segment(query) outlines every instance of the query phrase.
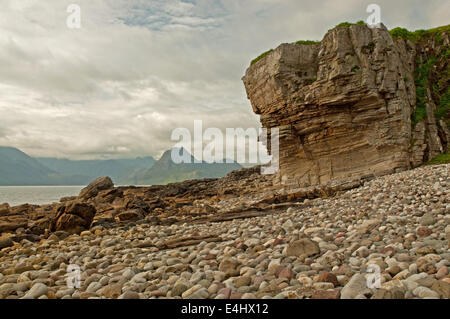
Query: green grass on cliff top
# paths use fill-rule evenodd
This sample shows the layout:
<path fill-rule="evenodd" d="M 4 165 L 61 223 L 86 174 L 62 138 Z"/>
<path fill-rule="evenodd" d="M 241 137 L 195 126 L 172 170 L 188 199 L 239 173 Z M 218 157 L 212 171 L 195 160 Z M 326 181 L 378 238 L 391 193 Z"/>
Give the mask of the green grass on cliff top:
<path fill-rule="evenodd" d="M 337 25 L 331 29 L 327 30 L 330 31 L 331 31 L 337 28 L 346 27 L 350 27 L 352 25 L 363 25 L 367 24 L 363 21 L 361 20 L 355 23 L 347 22 L 343 22 Z"/>
<path fill-rule="evenodd" d="M 291 44 L 304 45 L 310 45 L 319 44 L 320 42 L 321 41 L 305 40 L 300 40 L 293 43 Z M 270 49 L 251 61 L 251 65 L 252 65 L 260 60 L 270 53 L 274 51 L 273 49 Z"/>
<path fill-rule="evenodd" d="M 273 49 L 271 49 L 263 53 L 259 56 L 251 61 L 251 65 L 252 65 L 260 60 L 267 55 L 273 51 Z"/>
<path fill-rule="evenodd" d="M 437 156 L 427 163 L 424 165 L 433 165 L 442 164 L 446 164 L 450 163 L 450 153 L 446 152 L 448 153 L 442 154 L 441 154 Z"/>
<path fill-rule="evenodd" d="M 426 30 L 421 29 L 414 31 L 410 31 L 405 28 L 398 27 L 393 29 L 389 31 L 391 35 L 394 39 L 399 38 L 415 42 L 427 37 L 434 36 L 432 37 L 437 37 L 438 42 L 440 42 L 443 40 L 439 36 L 444 32 L 450 32 L 450 25 L 445 25 L 447 26 L 443 26 Z"/>
<path fill-rule="evenodd" d="M 450 32 L 450 25 L 445 25 L 447 26 L 443 26 L 426 30 L 421 29 L 414 31 L 410 31 L 404 28 L 398 27 L 393 29 L 389 31 L 391 35 L 394 39 L 399 38 L 407 39 L 415 42 L 425 37 L 430 36 L 436 36 L 439 42 L 440 36 L 442 32 Z M 352 25 L 365 25 L 364 21 L 361 20 L 355 23 L 347 22 L 343 22 L 337 25 L 328 31 L 336 29 L 336 28 L 349 27 Z M 306 45 L 319 44 L 321 41 L 303 40 L 299 40 L 294 44 L 301 44 Z M 270 49 L 251 61 L 251 65 L 257 62 L 266 56 L 274 50 Z"/>

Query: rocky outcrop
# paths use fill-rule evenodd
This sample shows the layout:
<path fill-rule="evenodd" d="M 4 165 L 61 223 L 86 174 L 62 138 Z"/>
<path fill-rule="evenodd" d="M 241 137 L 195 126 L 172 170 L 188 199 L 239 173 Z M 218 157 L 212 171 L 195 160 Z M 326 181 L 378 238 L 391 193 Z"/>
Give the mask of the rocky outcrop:
<path fill-rule="evenodd" d="M 3 232 L 14 240 L 20 240 L 28 236 L 48 236 L 50 232 L 78 233 L 96 226 L 109 227 L 136 222 L 149 222 L 155 224 L 169 225 L 175 223 L 229 220 L 235 218 L 245 218 L 257 215 L 261 213 L 260 207 L 269 207 L 281 198 L 274 196 L 276 190 L 272 185 L 271 177 L 259 175 L 260 167 L 233 171 L 223 178 L 192 180 L 165 185 L 157 185 L 149 187 L 114 187 L 110 178 L 106 177 L 97 179 L 81 191 L 79 196 L 62 198 L 59 203 L 39 206 L 26 204 L 12 207 L 5 203 L 0 205 L 0 236 Z M 318 194 L 310 191 L 298 196 L 304 199 Z M 266 203 L 261 202 L 265 199 Z"/>
<path fill-rule="evenodd" d="M 53 222 L 51 226 L 51 231 L 64 231 L 73 234 L 79 233 L 84 230 L 89 229 L 89 228 L 96 213 L 96 210 L 94 206 L 84 203 L 74 201 L 76 202 L 70 202 L 58 208 L 56 217 Z"/>
<path fill-rule="evenodd" d="M 431 100 L 426 121 L 418 125 L 410 120 L 416 108 L 416 89 L 414 79 L 417 51 L 421 49 L 412 41 L 393 38 L 385 27 L 371 29 L 365 25 L 355 25 L 338 27 L 328 32 L 319 44 L 283 44 L 251 65 L 243 78 L 247 93 L 255 113 L 259 114 L 264 128 L 279 128 L 280 152 L 278 182 L 288 188 L 301 188 L 314 185 L 363 179 L 404 170 L 421 164 L 430 157 L 444 151 L 448 138 L 443 132 L 447 127 L 435 119 Z M 444 41 L 439 50 L 448 49 L 448 34 L 444 32 Z M 429 156 L 423 154 L 428 148 Z"/>
<path fill-rule="evenodd" d="M 101 191 L 110 189 L 114 187 L 114 184 L 110 177 L 99 177 L 89 184 L 86 188 L 82 189 L 78 197 L 82 200 L 87 200 L 93 197 L 97 196 L 97 194 Z"/>

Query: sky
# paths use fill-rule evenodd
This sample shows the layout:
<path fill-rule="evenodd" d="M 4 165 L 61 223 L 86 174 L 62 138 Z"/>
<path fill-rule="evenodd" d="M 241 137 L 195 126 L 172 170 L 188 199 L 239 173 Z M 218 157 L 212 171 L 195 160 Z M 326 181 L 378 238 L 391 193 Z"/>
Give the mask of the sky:
<path fill-rule="evenodd" d="M 170 133 L 176 128 L 193 128 L 194 120 L 202 120 L 204 128 L 254 128 L 259 128 L 258 116 L 253 113 L 241 79 L 251 60 L 261 53 L 282 43 L 304 39 L 320 40 L 329 29 L 341 22 L 364 20 L 370 15 L 366 11 L 368 4 L 375 3 L 381 7 L 381 20 L 389 28 L 400 26 L 413 30 L 449 24 L 450 6 L 449 0 L 399 0 L 395 1 L 327 0 L 167 0 L 0 0 L 0 145 L 16 147 L 32 156 L 83 159 L 127 158 L 150 155 L 156 157 L 174 145 Z M 81 28 L 68 28 L 67 20 L 71 13 L 66 10 L 70 4 L 77 4 L 81 10 Z"/>

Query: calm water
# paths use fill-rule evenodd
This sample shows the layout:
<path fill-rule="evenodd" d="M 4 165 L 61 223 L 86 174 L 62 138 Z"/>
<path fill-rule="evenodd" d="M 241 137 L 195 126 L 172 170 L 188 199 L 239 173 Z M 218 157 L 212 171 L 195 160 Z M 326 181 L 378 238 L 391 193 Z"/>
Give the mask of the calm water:
<path fill-rule="evenodd" d="M 81 189 L 86 186 L 0 186 L 0 204 L 6 202 L 13 206 L 26 203 L 33 204 L 49 204 L 53 202 L 59 202 L 60 198 L 70 196 L 74 196 L 78 195 Z"/>

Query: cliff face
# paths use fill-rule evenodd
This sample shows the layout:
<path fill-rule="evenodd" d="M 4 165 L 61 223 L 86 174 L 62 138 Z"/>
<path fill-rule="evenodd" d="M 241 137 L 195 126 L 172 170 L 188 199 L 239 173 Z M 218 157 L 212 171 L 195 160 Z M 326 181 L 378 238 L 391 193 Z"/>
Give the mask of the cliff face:
<path fill-rule="evenodd" d="M 387 28 L 371 29 L 363 24 L 331 29 L 319 44 L 283 44 L 251 65 L 243 78 L 247 93 L 255 113 L 259 114 L 263 127 L 270 128 L 278 127 L 280 131 L 280 168 L 278 181 L 293 188 L 358 179 L 401 171 L 419 165 L 435 154 L 444 152 L 450 138 L 445 121 L 436 119 L 432 101 L 427 99 L 426 108 L 428 116 L 417 121 L 414 117 L 416 108 L 416 87 L 414 82 L 417 56 L 427 49 L 424 43 L 419 44 L 400 38 L 394 40 Z M 448 50 L 448 33 L 443 33 L 444 38 L 439 47 L 435 46 L 434 51 Z"/>

